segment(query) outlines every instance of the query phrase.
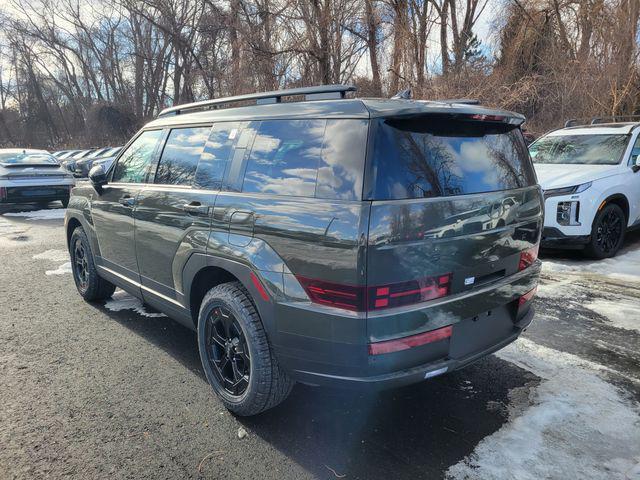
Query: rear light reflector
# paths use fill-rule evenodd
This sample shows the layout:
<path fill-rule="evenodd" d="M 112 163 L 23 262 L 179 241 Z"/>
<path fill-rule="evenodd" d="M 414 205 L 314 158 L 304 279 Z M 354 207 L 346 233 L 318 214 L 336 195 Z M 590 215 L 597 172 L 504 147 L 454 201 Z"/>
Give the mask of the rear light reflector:
<path fill-rule="evenodd" d="M 535 246 L 521 252 L 520 257 L 518 270 L 521 271 L 528 267 L 534 263 L 538 257 L 539 248 L 539 244 L 536 244 Z"/>
<path fill-rule="evenodd" d="M 423 302 L 443 297 L 449 294 L 451 282 L 451 273 L 437 276 L 397 283 L 371 287 L 347 285 L 313 279 L 301 276 L 296 277 L 308 295 L 312 302 L 355 311 L 369 311 L 402 306 Z"/>
<path fill-rule="evenodd" d="M 260 281 L 257 277 L 252 271 L 250 275 L 251 280 L 255 287 L 258 291 L 260 295 L 263 300 L 268 302 L 270 299 L 264 287 Z"/>
<path fill-rule="evenodd" d="M 531 300 L 532 300 L 535 295 L 537 291 L 537 285 L 536 287 L 529 291 L 519 298 L 518 305 L 520 307 L 522 306 Z"/>
<path fill-rule="evenodd" d="M 452 333 L 452 326 L 449 326 L 427 332 L 425 332 L 420 334 L 393 340 L 373 343 L 369 344 L 368 349 L 370 355 L 377 355 L 395 352 L 443 340 L 451 337 Z"/>

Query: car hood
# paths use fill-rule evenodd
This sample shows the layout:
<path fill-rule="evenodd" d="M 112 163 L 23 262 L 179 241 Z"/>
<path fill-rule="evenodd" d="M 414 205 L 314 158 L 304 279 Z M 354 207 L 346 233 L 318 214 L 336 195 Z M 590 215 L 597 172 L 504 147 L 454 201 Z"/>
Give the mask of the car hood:
<path fill-rule="evenodd" d="M 555 164 L 534 164 L 535 169 L 539 183 L 544 190 L 567 187 L 581 184 L 614 175 L 619 173 L 619 165 Z"/>

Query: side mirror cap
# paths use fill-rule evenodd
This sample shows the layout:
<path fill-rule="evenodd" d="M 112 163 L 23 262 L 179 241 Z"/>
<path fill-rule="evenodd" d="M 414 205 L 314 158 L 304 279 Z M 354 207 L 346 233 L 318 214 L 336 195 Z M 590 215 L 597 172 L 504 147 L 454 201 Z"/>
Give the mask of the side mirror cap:
<path fill-rule="evenodd" d="M 101 187 L 107 184 L 107 175 L 102 165 L 93 166 L 89 172 L 88 177 L 92 184 L 97 188 Z"/>

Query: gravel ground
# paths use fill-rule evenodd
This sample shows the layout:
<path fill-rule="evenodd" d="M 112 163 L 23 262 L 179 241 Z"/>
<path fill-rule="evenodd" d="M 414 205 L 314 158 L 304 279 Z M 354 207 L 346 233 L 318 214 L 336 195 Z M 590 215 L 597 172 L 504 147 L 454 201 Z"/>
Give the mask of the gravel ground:
<path fill-rule="evenodd" d="M 364 395 L 297 385 L 287 402 L 260 416 L 248 419 L 232 417 L 214 397 L 200 366 L 195 335 L 166 317 L 152 313 L 122 292 L 105 305 L 90 305 L 80 300 L 68 271 L 60 211 L 50 210 L 41 218 L 1 215 L 0 223 L 0 479 L 63 478 L 324 478 L 515 478 L 567 478 L 576 473 L 583 477 L 640 479 L 640 423 L 637 410 L 640 397 L 640 278 L 614 278 L 582 271 L 579 257 L 553 256 L 543 275 L 535 324 L 516 345 L 458 372 L 399 390 Z M 600 407 L 624 424 L 607 441 L 618 453 L 611 454 L 594 435 L 606 435 L 609 427 L 588 416 Z M 553 389 L 553 378 L 568 382 L 576 376 L 595 393 L 565 398 L 561 388 Z M 527 449 L 500 465 L 505 435 L 514 447 L 527 444 Z M 626 252 L 640 250 L 640 235 L 631 235 Z M 557 265 L 578 265 L 577 271 L 564 272 Z M 555 427 L 540 421 L 555 413 Z M 586 432 L 579 419 L 595 426 Z M 516 465 L 529 454 L 529 465 Z M 545 415 L 533 415 L 543 407 Z M 248 434 L 239 439 L 240 428 Z"/>

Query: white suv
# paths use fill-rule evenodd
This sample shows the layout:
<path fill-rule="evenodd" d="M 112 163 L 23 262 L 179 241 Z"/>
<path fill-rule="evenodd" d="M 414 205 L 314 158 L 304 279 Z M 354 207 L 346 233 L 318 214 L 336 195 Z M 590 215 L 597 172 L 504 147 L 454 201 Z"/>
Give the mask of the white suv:
<path fill-rule="evenodd" d="M 595 258 L 605 258 L 614 256 L 622 245 L 626 230 L 640 224 L 640 123 L 608 123 L 563 128 L 549 133 L 540 138 L 529 147 L 539 182 L 544 191 L 545 203 L 545 218 L 542 247 L 584 248 L 586 253 Z"/>

